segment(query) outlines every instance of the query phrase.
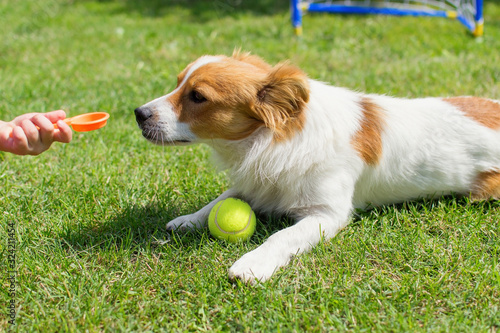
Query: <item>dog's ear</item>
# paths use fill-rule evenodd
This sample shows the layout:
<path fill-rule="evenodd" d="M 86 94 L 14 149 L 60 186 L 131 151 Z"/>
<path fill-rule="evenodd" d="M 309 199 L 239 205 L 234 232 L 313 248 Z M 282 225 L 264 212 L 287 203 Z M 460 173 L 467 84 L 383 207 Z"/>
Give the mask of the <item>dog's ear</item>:
<path fill-rule="evenodd" d="M 255 116 L 274 132 L 275 139 L 278 141 L 291 137 L 295 133 L 303 128 L 305 120 L 304 110 L 309 99 L 309 85 L 307 76 L 299 69 L 286 62 L 277 65 L 271 69 L 267 77 L 258 91 L 254 108 Z"/>

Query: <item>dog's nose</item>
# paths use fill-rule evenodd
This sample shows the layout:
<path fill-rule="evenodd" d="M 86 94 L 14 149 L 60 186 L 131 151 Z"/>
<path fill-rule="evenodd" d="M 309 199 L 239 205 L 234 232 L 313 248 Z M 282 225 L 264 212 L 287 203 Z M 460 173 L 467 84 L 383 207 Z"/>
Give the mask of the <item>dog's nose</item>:
<path fill-rule="evenodd" d="M 134 110 L 134 112 L 136 117 L 136 121 L 139 122 L 143 122 L 152 117 L 153 114 L 149 108 L 139 107 Z"/>

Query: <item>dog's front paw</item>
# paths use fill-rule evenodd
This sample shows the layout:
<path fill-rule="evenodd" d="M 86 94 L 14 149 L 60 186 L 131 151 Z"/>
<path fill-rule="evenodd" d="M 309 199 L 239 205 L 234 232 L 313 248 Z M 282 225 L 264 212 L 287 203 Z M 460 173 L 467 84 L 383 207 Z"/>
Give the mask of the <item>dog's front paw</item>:
<path fill-rule="evenodd" d="M 199 228 L 203 227 L 205 223 L 205 221 L 201 218 L 195 213 L 195 214 L 184 215 L 176 218 L 173 220 L 167 223 L 166 228 L 166 229 L 170 231 L 173 230 L 178 230 L 182 231 Z"/>
<path fill-rule="evenodd" d="M 285 265 L 289 262 L 289 258 L 280 256 L 279 254 L 273 253 L 268 253 L 260 248 L 258 248 L 241 257 L 240 259 L 235 262 L 229 270 L 229 275 L 230 279 L 238 279 L 244 282 L 252 284 L 258 281 L 263 282 L 269 279 L 276 271 L 276 270 Z"/>

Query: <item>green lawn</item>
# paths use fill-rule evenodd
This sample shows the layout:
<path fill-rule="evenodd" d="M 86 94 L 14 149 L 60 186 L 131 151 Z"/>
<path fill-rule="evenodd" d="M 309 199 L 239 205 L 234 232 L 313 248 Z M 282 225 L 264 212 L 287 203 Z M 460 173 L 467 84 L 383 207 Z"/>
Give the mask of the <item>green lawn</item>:
<path fill-rule="evenodd" d="M 500 330 L 500 202 L 472 203 L 465 199 L 446 198 L 439 201 L 418 201 L 360 213 L 338 237 L 301 256 L 267 282 L 252 287 L 228 281 L 227 270 L 235 260 L 291 221 L 284 219 L 262 220 L 249 243 L 230 245 L 211 239 L 205 230 L 187 234 L 167 234 L 164 224 L 174 217 L 199 209 L 228 187 L 228 178 L 211 167 L 207 146 L 161 147 L 146 143 L 136 125 L 132 109 L 173 89 L 178 71 L 201 54 L 230 54 L 235 47 L 254 52 L 272 63 L 289 58 L 312 77 L 356 90 L 406 97 L 474 95 L 500 99 L 500 3 L 496 0 L 485 1 L 485 37 L 474 40 L 459 23 L 447 19 L 368 16 L 308 15 L 304 18 L 304 37 L 296 39 L 289 22 L 288 1 L 261 0 L 249 1 L 155 0 L 0 0 L 0 119 L 8 120 L 21 113 L 65 109 L 70 115 L 99 110 L 112 114 L 108 126 L 98 131 L 75 135 L 70 145 L 57 144 L 39 157 L 22 157 L 0 153 L 0 249 L 1 255 L 0 332 L 9 327 L 18 332 L 208 331 L 289 332 L 340 330 L 347 331 L 496 332 Z M 9 286 L 6 270 L 8 263 L 8 223 L 15 223 L 16 259 L 16 325 L 8 324 Z"/>

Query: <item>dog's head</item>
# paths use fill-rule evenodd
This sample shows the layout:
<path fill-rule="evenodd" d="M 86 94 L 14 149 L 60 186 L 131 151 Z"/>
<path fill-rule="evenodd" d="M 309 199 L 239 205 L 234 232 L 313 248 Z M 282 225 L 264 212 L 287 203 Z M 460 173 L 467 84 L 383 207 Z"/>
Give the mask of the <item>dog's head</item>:
<path fill-rule="evenodd" d="M 186 144 L 199 141 L 207 141 L 215 139 L 232 140 L 243 140 L 263 126 L 273 132 L 274 140 L 279 141 L 290 137 L 304 126 L 305 119 L 304 110 L 309 98 L 309 88 L 307 76 L 299 69 L 287 63 L 282 63 L 273 67 L 258 57 L 245 53 L 235 52 L 231 57 L 221 56 L 204 56 L 189 65 L 178 75 L 176 88 L 167 95 L 156 99 L 140 107 L 135 110 L 136 119 L 144 137 L 157 144 Z"/>

